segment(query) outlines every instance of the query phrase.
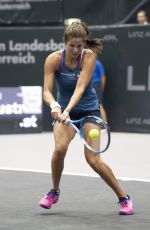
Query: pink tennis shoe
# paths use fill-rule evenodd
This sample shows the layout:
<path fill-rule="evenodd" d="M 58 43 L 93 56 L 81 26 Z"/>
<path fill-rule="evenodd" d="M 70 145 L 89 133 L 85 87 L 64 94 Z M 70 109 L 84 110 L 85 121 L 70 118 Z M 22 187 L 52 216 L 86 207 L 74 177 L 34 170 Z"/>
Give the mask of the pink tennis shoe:
<path fill-rule="evenodd" d="M 58 202 L 60 193 L 60 190 L 51 189 L 51 191 L 47 194 L 39 201 L 39 205 L 44 208 L 46 209 L 50 209 L 52 206 L 54 204 Z M 128 194 L 126 198 L 121 198 L 121 200 L 119 202 L 120 207 L 119 214 L 122 215 L 132 215 L 134 212 L 133 203 L 130 197 L 129 198 Z"/>
<path fill-rule="evenodd" d="M 119 214 L 122 215 L 131 215 L 135 212 L 134 211 L 133 203 L 130 197 L 128 195 L 127 198 L 122 201 L 119 202 L 120 207 Z"/>
<path fill-rule="evenodd" d="M 59 198 L 60 190 L 51 189 L 51 191 L 40 200 L 39 203 L 40 206 L 46 209 L 50 209 L 52 205 L 58 202 Z"/>

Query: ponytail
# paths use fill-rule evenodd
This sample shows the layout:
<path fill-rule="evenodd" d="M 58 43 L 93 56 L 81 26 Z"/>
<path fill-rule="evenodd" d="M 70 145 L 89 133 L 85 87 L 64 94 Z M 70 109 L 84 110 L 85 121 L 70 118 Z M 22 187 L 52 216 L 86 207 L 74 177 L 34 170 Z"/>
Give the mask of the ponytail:
<path fill-rule="evenodd" d="M 94 52 L 101 52 L 103 48 L 102 41 L 102 39 L 96 38 L 91 39 L 87 38 L 86 41 L 87 47 L 89 48 Z"/>
<path fill-rule="evenodd" d="M 83 22 L 81 22 L 81 23 L 83 27 L 86 32 L 87 37 L 85 41 L 86 41 L 86 43 L 87 47 L 93 51 L 94 52 L 101 52 L 103 48 L 102 41 L 103 40 L 99 38 L 95 38 L 91 39 L 90 36 L 90 34 L 87 23 Z"/>

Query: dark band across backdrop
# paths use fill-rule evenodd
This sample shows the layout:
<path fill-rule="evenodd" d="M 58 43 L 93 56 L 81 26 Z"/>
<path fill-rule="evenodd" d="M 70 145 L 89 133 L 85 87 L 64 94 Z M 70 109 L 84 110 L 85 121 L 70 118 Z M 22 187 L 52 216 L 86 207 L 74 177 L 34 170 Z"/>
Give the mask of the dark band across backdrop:
<path fill-rule="evenodd" d="M 80 1 L 68 0 L 0 0 L 0 25 L 19 25 L 30 26 L 34 24 L 38 26 L 41 25 L 64 25 L 64 20 L 68 18 L 80 18 L 85 21 L 90 25 L 108 25 L 115 24 L 119 22 L 126 17 L 133 8 L 142 1 L 136 0 L 133 1 L 129 0 L 124 1 L 116 0 L 84 0 Z"/>
<path fill-rule="evenodd" d="M 30 24 L 30 25 L 34 24 L 37 25 L 42 24 L 46 24 L 50 25 L 53 24 L 57 25 L 62 22 L 63 22 L 62 7 L 62 0 L 0 0 L 0 24 L 5 25 L 10 24 L 14 25 L 15 24 L 22 24 L 26 25 Z"/>
<path fill-rule="evenodd" d="M 150 48 L 149 44 L 150 40 L 150 26 L 136 26 L 102 27 L 91 27 L 92 35 L 103 38 L 104 44 L 104 49 L 102 53 L 101 58 L 105 67 L 107 78 L 107 82 L 104 97 L 104 104 L 106 108 L 111 131 L 126 132 L 137 132 L 150 133 L 150 62 L 149 60 Z M 33 86 L 42 86 L 43 80 L 43 69 L 44 61 L 47 55 L 56 50 L 64 48 L 62 41 L 64 27 L 43 27 L 30 28 L 12 27 L 6 28 L 0 27 L 0 87 Z M 50 109 L 44 104 L 43 123 L 43 131 L 47 131 L 51 129 Z"/>

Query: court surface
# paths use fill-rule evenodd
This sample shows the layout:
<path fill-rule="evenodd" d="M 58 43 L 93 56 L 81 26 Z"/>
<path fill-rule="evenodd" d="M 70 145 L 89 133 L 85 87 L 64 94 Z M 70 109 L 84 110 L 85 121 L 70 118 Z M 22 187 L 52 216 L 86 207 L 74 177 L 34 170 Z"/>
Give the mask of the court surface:
<path fill-rule="evenodd" d="M 134 199 L 135 209 L 135 214 L 131 216 L 118 216 L 118 209 L 117 200 L 114 194 L 103 181 L 99 178 L 76 176 L 63 175 L 61 185 L 61 198 L 59 203 L 54 205 L 51 210 L 46 210 L 38 206 L 39 199 L 48 191 L 50 175 L 45 173 L 23 172 L 4 170 L 0 170 L 0 215 L 0 229 L 3 230 L 76 230 L 115 230 L 119 229 L 124 230 L 146 230 L 150 229 L 150 220 L 149 216 L 150 206 L 149 198 L 150 190 L 150 183 L 129 181 L 120 181 L 121 185 L 131 194 Z"/>
<path fill-rule="evenodd" d="M 149 153 L 149 135 L 113 133 L 110 148 L 103 156 L 104 160 L 111 166 L 124 190 L 133 197 L 135 209 L 135 214 L 131 216 L 118 216 L 118 201 L 113 191 L 89 168 L 84 159 L 82 152 L 82 148 L 78 140 L 74 139 L 68 151 L 64 172 L 61 183 L 61 194 L 59 203 L 53 206 L 52 210 L 46 210 L 38 206 L 38 202 L 42 196 L 49 191 L 51 185 L 50 164 L 51 153 L 54 145 L 53 139 L 51 134 L 10 135 L 2 135 L 0 139 L 0 147 L 1 145 L 0 157 L 0 230 L 79 230 L 142 230 L 150 230 L 150 220 L 149 216 L 150 208 L 149 196 L 150 192 L 150 173 L 149 164 L 150 160 Z"/>

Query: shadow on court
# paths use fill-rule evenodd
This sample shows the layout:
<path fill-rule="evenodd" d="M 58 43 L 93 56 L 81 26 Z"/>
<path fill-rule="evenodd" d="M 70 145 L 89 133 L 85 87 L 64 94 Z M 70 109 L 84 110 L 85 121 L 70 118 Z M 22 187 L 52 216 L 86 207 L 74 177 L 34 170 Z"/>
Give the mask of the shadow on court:
<path fill-rule="evenodd" d="M 43 209 L 38 206 L 38 201 L 50 188 L 51 178 L 49 174 L 29 172 L 10 171 L 0 170 L 0 230 L 101 230 L 144 230 L 148 230 L 150 227 L 150 221 L 149 217 L 150 205 L 149 199 L 150 189 L 150 183 L 130 181 L 119 181 L 123 187 L 133 198 L 135 207 L 135 214 L 131 216 L 118 216 L 118 209 L 117 198 L 110 188 L 99 178 L 95 178 L 63 175 L 61 183 L 61 192 L 60 201 L 50 210 Z"/>

